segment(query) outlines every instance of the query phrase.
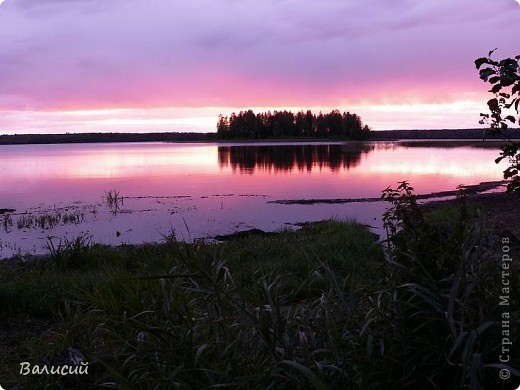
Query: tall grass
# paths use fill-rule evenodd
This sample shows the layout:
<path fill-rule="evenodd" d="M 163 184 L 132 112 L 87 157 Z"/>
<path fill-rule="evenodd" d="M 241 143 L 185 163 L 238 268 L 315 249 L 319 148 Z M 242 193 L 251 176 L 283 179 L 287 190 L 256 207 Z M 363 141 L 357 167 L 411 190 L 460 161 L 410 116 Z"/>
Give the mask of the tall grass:
<path fill-rule="evenodd" d="M 508 368 L 498 361 L 501 345 L 499 296 L 501 271 L 493 233 L 486 228 L 485 220 L 461 196 L 459 209 L 427 215 L 417 204 L 411 187 L 403 181 L 397 189 L 387 189 L 382 196 L 392 205 L 383 218 L 388 234 L 385 253 L 373 235 L 362 225 L 333 221 L 307 226 L 296 232 L 285 231 L 270 237 L 250 236 L 220 244 L 179 243 L 172 234 L 165 245 L 109 248 L 78 242 L 62 252 L 56 250 L 50 261 L 31 266 L 29 273 L 11 268 L 1 273 L 0 296 L 3 312 L 16 315 L 22 307 L 36 315 L 38 309 L 27 304 L 32 295 L 46 291 L 46 311 L 37 315 L 53 321 L 45 336 L 26 344 L 24 360 L 36 362 L 57 359 L 70 347 L 81 352 L 91 364 L 88 378 L 24 377 L 25 385 L 54 388 L 209 388 L 218 387 L 243 388 L 384 389 L 507 388 L 516 381 L 504 382 L 498 378 L 498 369 L 507 368 L 516 376 L 520 358 L 512 353 Z M 511 280 L 511 341 L 519 343 L 518 326 L 518 266 Z M 22 380 L 10 371 L 11 384 Z"/>
<path fill-rule="evenodd" d="M 374 296 L 373 324 L 381 325 L 370 327 L 385 345 L 385 352 L 380 354 L 376 360 L 385 364 L 385 370 L 380 370 L 378 375 L 384 382 L 400 388 L 430 388 L 434 389 L 453 388 L 507 388 L 513 385 L 498 378 L 498 369 L 507 368 L 515 375 L 520 374 L 514 369 L 520 362 L 516 355 L 507 367 L 499 361 L 502 336 L 499 297 L 501 293 L 500 275 L 501 271 L 499 241 L 486 228 L 484 215 L 469 216 L 465 198 L 462 192 L 459 198 L 460 206 L 454 223 L 450 226 L 429 223 L 436 218 L 425 216 L 415 201 L 413 190 L 406 182 L 402 182 L 396 190 L 387 189 L 382 196 L 393 205 L 384 216 L 385 227 L 389 233 L 386 256 L 384 278 L 380 281 L 383 287 Z M 513 300 L 511 316 L 519 319 L 518 295 Z M 518 293 L 519 269 L 515 267 L 511 283 Z M 518 327 L 512 334 L 513 343 L 520 341 Z"/>
<path fill-rule="evenodd" d="M 314 387 L 334 383 L 344 386 L 360 374 L 342 369 L 348 365 L 347 357 L 361 353 L 349 326 L 355 327 L 356 286 L 368 283 L 383 253 L 372 234 L 360 225 L 332 221 L 293 232 L 283 232 L 274 237 L 252 237 L 217 245 L 176 243 L 172 241 L 165 246 L 125 247 L 117 249 L 95 246 L 82 247 L 81 262 L 65 262 L 61 268 L 51 264 L 63 264 L 59 256 L 32 267 L 46 286 L 59 319 L 54 327 L 52 346 L 43 339 L 31 348 L 30 357 L 34 362 L 58 356 L 73 345 L 92 363 L 91 372 L 96 373 L 84 379 L 91 386 L 108 386 L 128 388 L 169 387 L 199 387 L 230 384 L 236 387 Z M 5 311 L 17 313 L 28 297 L 23 292 L 36 281 L 22 272 L 9 301 L 19 300 L 16 307 L 6 302 Z M 39 378 L 22 378 L 34 386 L 66 386 L 63 378 L 43 377 Z M 46 288 L 38 284 L 40 291 Z"/>

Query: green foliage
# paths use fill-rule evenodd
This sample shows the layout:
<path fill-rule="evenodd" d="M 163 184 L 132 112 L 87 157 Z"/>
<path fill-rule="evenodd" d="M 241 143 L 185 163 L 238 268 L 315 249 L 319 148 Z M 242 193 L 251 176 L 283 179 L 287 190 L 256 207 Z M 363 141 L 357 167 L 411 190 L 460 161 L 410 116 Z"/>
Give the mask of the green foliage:
<path fill-rule="evenodd" d="M 383 213 L 382 222 L 388 237 L 387 244 L 387 248 L 388 252 L 393 253 L 398 247 L 402 247 L 405 243 L 419 243 L 421 240 L 416 235 L 416 233 L 424 234 L 425 224 L 424 217 L 413 194 L 413 187 L 410 186 L 407 181 L 402 181 L 395 190 L 388 186 L 382 193 L 382 200 L 388 201 L 392 206 Z M 414 233 L 414 237 L 406 237 L 409 233 Z"/>
<path fill-rule="evenodd" d="M 355 335 L 349 336 L 347 324 L 352 323 L 350 303 L 344 300 L 350 286 L 347 279 L 336 274 L 336 283 L 330 283 L 322 296 L 296 305 L 291 296 L 282 293 L 288 276 L 281 274 L 258 274 L 251 287 L 256 294 L 244 294 L 244 289 L 234 281 L 224 261 L 213 261 L 209 266 L 200 264 L 187 257 L 186 262 L 173 268 L 170 273 L 127 285 L 122 289 L 127 305 L 126 312 L 114 311 L 104 292 L 96 292 L 87 299 L 97 308 L 91 322 L 100 324 L 94 332 L 116 347 L 109 359 L 105 354 L 105 364 L 108 368 L 106 377 L 101 378 L 102 383 L 131 388 L 149 388 L 159 384 L 187 388 L 227 387 L 242 388 L 302 388 L 325 388 L 333 384 L 337 388 L 343 388 L 354 379 L 355 371 L 343 369 L 352 355 L 363 351 L 356 343 Z M 325 274 L 332 271 L 325 266 L 317 266 L 315 271 Z M 140 293 L 135 295 L 136 287 Z"/>
<path fill-rule="evenodd" d="M 3 313 L 18 313 L 18 306 L 35 311 L 25 301 L 47 293 L 47 316 L 58 319 L 52 328 L 53 340 L 36 335 L 27 347 L 23 361 L 39 362 L 43 359 L 53 359 L 74 344 L 91 364 L 85 386 L 103 385 L 121 388 L 145 388 L 162 387 L 201 388 L 219 386 L 242 388 L 347 388 L 353 383 L 370 383 L 370 375 L 359 365 L 351 369 L 351 362 L 366 360 L 365 345 L 359 344 L 357 306 L 363 287 L 376 281 L 375 269 L 382 256 L 381 248 L 367 229 L 358 224 L 330 221 L 306 226 L 297 232 L 285 231 L 273 237 L 248 237 L 221 244 L 188 244 L 171 240 L 166 245 L 114 248 L 91 246 L 82 253 L 82 268 L 56 266 L 62 263 L 59 256 L 22 269 L 15 279 L 9 272 L 19 272 L 15 268 L 0 274 L 7 298 Z M 67 378 L 49 376 L 21 377 L 17 375 L 18 358 L 7 385 L 25 381 L 23 388 L 67 388 Z M 0 370 L 3 379 L 9 377 Z"/>
<path fill-rule="evenodd" d="M 83 262 L 85 261 L 85 252 L 89 250 L 91 240 L 91 236 L 87 234 L 82 234 L 73 239 L 64 238 L 58 240 L 57 245 L 53 240 L 53 238 L 49 237 L 47 243 L 47 247 L 49 251 L 49 254 L 54 263 L 59 267 L 63 267 L 70 268 L 68 267 L 77 268 L 83 266 Z"/>
<path fill-rule="evenodd" d="M 510 124 L 520 124 L 520 68 L 519 64 L 520 58 L 520 54 L 514 58 L 506 58 L 499 61 L 490 58 L 496 49 L 489 52 L 487 57 L 478 58 L 475 62 L 475 66 L 479 71 L 480 78 L 492 86 L 489 92 L 495 96 L 487 102 L 490 113 L 481 113 L 481 124 L 490 124 L 489 134 L 499 134 L 509 127 Z M 511 141 L 503 147 L 500 155 L 495 161 L 498 163 L 504 159 L 508 159 L 510 164 L 504 171 L 504 179 L 512 179 L 508 185 L 508 191 L 513 192 L 520 192 L 520 178 L 518 174 L 520 167 L 520 143 Z"/>
<path fill-rule="evenodd" d="M 52 323 L 25 335 L 21 330 L 16 340 L 0 345 L 10 371 L 0 366 L 3 386 L 33 388 L 81 388 L 72 376 L 18 376 L 19 361 L 37 362 L 56 359 L 72 345 L 90 362 L 88 377 L 81 378 L 83 388 L 103 387 L 136 389 L 161 388 L 340 388 L 344 389 L 423 388 L 500 387 L 496 363 L 500 345 L 498 295 L 500 268 L 486 250 L 491 244 L 486 230 L 471 221 L 471 208 L 463 206 L 453 214 L 443 212 L 432 218 L 417 205 L 411 187 L 404 181 L 396 190 L 387 188 L 385 198 L 393 204 L 385 219 L 392 243 L 386 260 L 373 234 L 359 224 L 331 221 L 308 225 L 296 232 L 286 231 L 273 236 L 249 236 L 219 244 L 188 244 L 176 241 L 174 235 L 163 245 L 112 248 L 93 245 L 80 251 L 82 261 L 57 267 L 59 256 L 28 266 L 2 268 L 0 274 L 0 304 L 4 318 L 25 312 L 34 317 L 39 308 L 29 303 L 40 295 L 47 310 L 39 314 Z M 511 318 L 519 318 L 517 295 L 511 294 Z M 520 342 L 515 324 L 511 324 L 513 344 Z M 518 292 L 518 278 L 511 278 L 511 288 Z M 518 358 L 512 356 L 511 366 L 519 366 Z"/>
<path fill-rule="evenodd" d="M 385 346 L 377 361 L 386 367 L 380 373 L 390 388 L 424 388 L 426 384 L 433 389 L 452 388 L 502 388 L 503 383 L 498 374 L 498 368 L 506 368 L 499 360 L 502 335 L 502 314 L 498 304 L 502 293 L 500 279 L 501 272 L 500 249 L 495 246 L 482 218 L 476 218 L 469 215 L 464 194 L 460 196 L 460 209 L 455 215 L 456 222 L 448 224 L 438 223 L 439 219 L 428 216 L 417 206 L 412 189 L 406 182 L 401 182 L 396 190 L 388 188 L 382 197 L 393 205 L 385 214 L 384 221 L 388 233 L 388 251 L 381 288 L 372 298 L 375 307 L 371 315 L 373 323 L 368 331 Z M 510 318 L 517 318 L 520 313 L 517 295 L 512 297 Z M 512 368 L 520 363 L 516 356 L 508 365 L 513 375 L 520 374 Z M 511 288 L 517 292 L 519 287 L 518 276 L 511 279 Z M 517 330 L 509 334 L 514 343 L 520 342 L 520 335 Z M 512 274 L 518 271 L 516 267 Z"/>

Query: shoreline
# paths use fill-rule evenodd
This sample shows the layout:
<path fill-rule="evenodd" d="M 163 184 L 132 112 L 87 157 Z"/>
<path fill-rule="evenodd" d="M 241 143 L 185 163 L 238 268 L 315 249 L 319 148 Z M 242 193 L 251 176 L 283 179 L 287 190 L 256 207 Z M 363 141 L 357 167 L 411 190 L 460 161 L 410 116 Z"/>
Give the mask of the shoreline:
<path fill-rule="evenodd" d="M 442 198 L 459 195 L 462 192 L 467 195 L 475 195 L 483 192 L 492 190 L 507 184 L 506 179 L 501 181 L 484 182 L 474 185 L 465 186 L 462 190 L 452 190 L 435 192 L 415 195 L 416 200 L 426 200 L 434 198 Z M 319 204 L 330 204 L 353 203 L 376 202 L 384 201 L 380 197 L 368 198 L 353 198 L 321 199 L 301 199 L 268 201 L 268 203 L 285 204 L 283 205 L 302 204 L 308 205 Z"/>
<path fill-rule="evenodd" d="M 0 145 L 45 144 L 103 143 L 115 142 L 120 143 L 153 142 L 173 142 L 177 143 L 200 142 L 234 143 L 279 142 L 341 142 L 350 141 L 354 142 L 373 141 L 425 140 L 432 141 L 453 141 L 457 140 L 470 141 L 477 141 L 485 139 L 489 141 L 503 141 L 503 136 L 491 136 L 484 133 L 485 129 L 440 129 L 434 130 L 430 129 L 418 130 L 371 130 L 366 140 L 355 140 L 348 138 L 316 138 L 298 137 L 254 139 L 219 139 L 216 132 L 205 132 L 201 133 L 191 132 L 177 132 L 127 133 L 123 132 L 46 134 L 0 134 Z M 508 129 L 503 132 L 504 137 L 520 140 L 520 129 Z"/>
<path fill-rule="evenodd" d="M 512 196 L 504 192 L 487 192 L 506 185 L 507 181 L 503 181 L 484 182 L 474 185 L 466 186 L 464 193 L 469 201 L 475 201 L 493 199 L 494 204 L 503 206 L 502 212 L 507 213 L 509 210 L 503 199 Z M 192 242 L 208 242 L 215 241 L 220 244 L 227 241 L 251 236 L 264 237 L 271 237 L 276 236 L 288 229 L 283 227 L 274 231 L 266 231 L 258 228 L 254 228 L 243 230 L 237 230 L 230 233 L 204 237 L 197 237 Z M 438 199 L 453 197 L 461 193 L 460 190 L 452 190 L 415 195 L 417 200 L 427 200 L 419 206 L 427 211 L 432 211 L 444 207 L 452 206 L 459 203 L 458 198 L 442 199 Z M 378 198 L 359 198 L 337 199 L 315 199 L 281 200 L 270 201 L 267 203 L 274 203 L 286 205 L 298 204 L 302 205 L 326 204 L 358 202 L 360 203 L 369 202 L 384 202 L 380 197 Z M 49 253 L 44 254 L 36 254 L 16 255 L 0 259 L 0 264 L 4 264 L 31 263 L 35 261 L 43 261 L 51 257 Z M 98 243 L 91 244 L 114 249 L 135 248 L 150 246 L 159 246 L 168 245 L 168 242 L 157 242 L 159 241 L 136 244 L 113 245 Z M 300 227 L 312 225 L 318 225 L 327 221 L 327 219 L 318 221 L 295 223 L 291 225 Z M 513 234 L 514 238 L 520 237 L 520 231 Z M 520 204 L 520 197 L 516 197 L 519 199 L 518 207 Z M 379 235 L 371 231 L 372 234 Z M 362 224 L 360 221 L 355 222 Z"/>
<path fill-rule="evenodd" d="M 520 219 L 520 194 L 509 193 L 505 192 L 479 193 L 467 196 L 465 201 L 477 207 L 480 211 L 481 215 L 498 236 L 509 237 L 511 243 L 515 246 L 520 246 L 520 225 L 518 222 Z M 430 212 L 449 207 L 460 207 L 461 199 L 450 199 L 446 200 L 437 200 L 419 205 L 425 212 Z"/>

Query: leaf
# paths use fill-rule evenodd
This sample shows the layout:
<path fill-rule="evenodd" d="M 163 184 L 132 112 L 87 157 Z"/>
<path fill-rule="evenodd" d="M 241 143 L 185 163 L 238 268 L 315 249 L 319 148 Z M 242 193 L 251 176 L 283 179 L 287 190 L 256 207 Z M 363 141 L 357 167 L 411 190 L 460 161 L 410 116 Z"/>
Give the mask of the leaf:
<path fill-rule="evenodd" d="M 470 379 L 470 386 L 473 390 L 474 389 L 478 388 L 478 375 L 482 365 L 482 357 L 480 353 L 474 353 L 472 356 L 471 370 Z"/>
<path fill-rule="evenodd" d="M 194 359 L 194 365 L 197 366 L 199 365 L 200 358 L 203 352 L 211 346 L 208 344 L 204 344 L 200 346 L 197 349 Z"/>
<path fill-rule="evenodd" d="M 364 324 L 359 335 L 362 336 L 368 328 L 369 326 L 375 319 L 376 318 L 372 317 L 368 319 Z"/>
<path fill-rule="evenodd" d="M 72 362 L 73 365 L 77 366 L 85 360 L 85 359 L 82 353 L 77 349 L 72 347 L 68 347 L 70 348 L 67 348 L 69 361 Z"/>
<path fill-rule="evenodd" d="M 368 335 L 366 349 L 367 356 L 369 357 L 372 355 L 373 349 L 373 339 L 374 339 L 372 335 Z"/>
<path fill-rule="evenodd" d="M 298 371 L 306 377 L 308 381 L 312 384 L 312 388 L 322 390 L 328 389 L 328 386 L 312 371 L 308 368 L 294 361 L 285 360 L 278 363 L 279 366 L 286 365 Z"/>
<path fill-rule="evenodd" d="M 513 71 L 513 72 L 516 71 L 517 67 L 518 66 L 516 61 L 514 59 L 510 58 L 507 58 L 500 61 L 499 66 L 506 69 L 506 70 Z"/>
<path fill-rule="evenodd" d="M 498 49 L 497 48 L 493 49 L 494 50 L 489 51 L 488 56 L 489 57 Z"/>
<path fill-rule="evenodd" d="M 490 68 L 484 68 L 486 69 L 482 69 L 479 71 L 480 77 L 482 80 L 487 81 L 488 78 L 492 75 L 496 74 L 495 70 L 494 70 Z"/>
<path fill-rule="evenodd" d="M 489 92 L 496 93 L 501 90 L 502 86 L 501 84 L 495 84 Z"/>
<path fill-rule="evenodd" d="M 510 75 L 504 74 L 506 75 L 502 75 L 501 78 L 500 85 L 503 87 L 509 86 L 515 83 L 515 78 Z"/>
<path fill-rule="evenodd" d="M 516 143 L 505 144 L 507 145 L 502 146 L 502 154 L 509 156 L 513 156 L 518 152 L 520 145 L 520 144 L 515 142 Z"/>
<path fill-rule="evenodd" d="M 503 175 L 504 179 L 508 179 L 518 174 L 518 170 L 514 169 L 507 168 L 509 169 L 504 170 Z"/>
<path fill-rule="evenodd" d="M 475 63 L 476 68 L 478 69 L 485 63 L 489 64 L 489 59 L 485 57 L 481 57 L 474 61 Z"/>
<path fill-rule="evenodd" d="M 515 117 L 511 115 L 507 116 L 503 119 L 505 120 L 508 120 L 513 123 L 515 123 Z"/>
<path fill-rule="evenodd" d="M 495 98 L 491 99 L 486 103 L 491 111 L 497 111 L 499 108 L 498 104 L 498 100 Z"/>

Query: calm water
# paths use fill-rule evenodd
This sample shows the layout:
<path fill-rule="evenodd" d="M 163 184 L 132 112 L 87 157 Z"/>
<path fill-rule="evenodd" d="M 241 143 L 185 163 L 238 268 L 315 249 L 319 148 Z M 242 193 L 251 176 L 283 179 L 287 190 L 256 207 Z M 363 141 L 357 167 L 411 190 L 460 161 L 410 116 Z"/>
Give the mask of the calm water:
<path fill-rule="evenodd" d="M 276 230 L 299 222 L 319 220 L 332 217 L 356 219 L 373 227 L 376 232 L 381 233 L 380 216 L 385 207 L 383 202 L 340 204 L 288 205 L 269 203 L 274 200 L 286 199 L 379 197 L 383 189 L 402 180 L 408 180 L 418 193 L 452 190 L 458 185 L 500 180 L 502 170 L 494 162 L 498 150 L 467 147 L 448 148 L 434 147 L 407 147 L 392 142 L 360 144 L 355 143 L 293 144 L 181 144 L 159 143 L 117 144 L 85 144 L 0 146 L 0 209 L 16 210 L 0 216 L 0 258 L 24 253 L 45 253 L 48 237 L 71 239 L 80 235 L 91 236 L 93 242 L 112 244 L 158 242 L 173 230 L 179 239 L 189 240 L 253 228 Z M 122 198 L 111 205 L 106 202 L 106 192 L 116 190 Z"/>

